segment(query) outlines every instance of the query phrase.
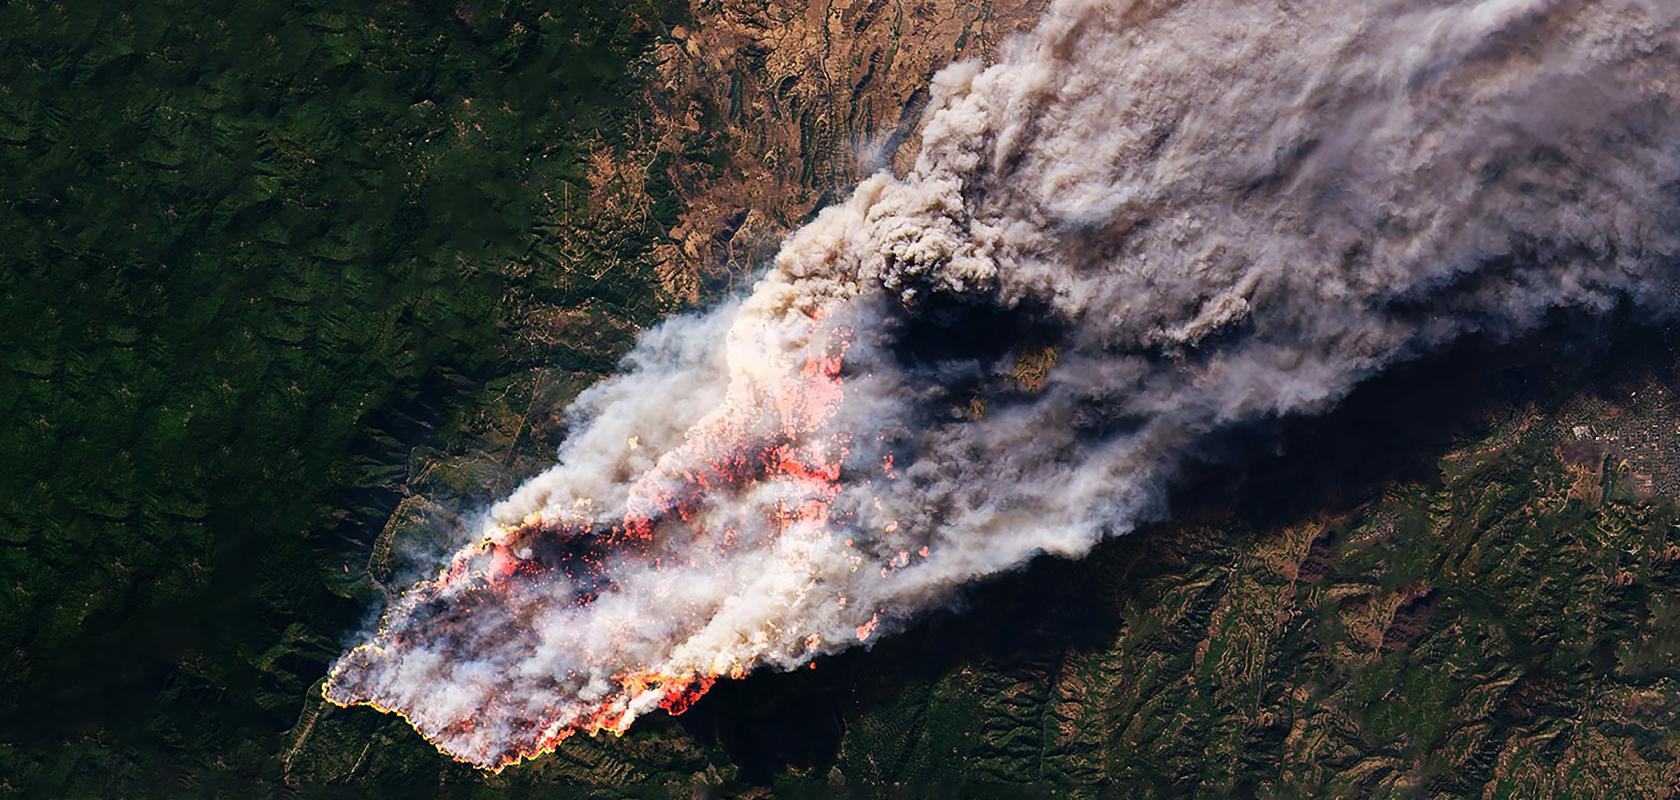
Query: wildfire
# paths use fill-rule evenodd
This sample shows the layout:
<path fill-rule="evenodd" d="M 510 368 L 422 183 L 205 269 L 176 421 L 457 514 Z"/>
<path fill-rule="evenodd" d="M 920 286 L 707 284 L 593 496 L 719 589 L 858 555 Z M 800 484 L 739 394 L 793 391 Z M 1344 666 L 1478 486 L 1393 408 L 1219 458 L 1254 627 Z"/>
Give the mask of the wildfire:
<path fill-rule="evenodd" d="M 658 707 L 673 715 L 684 713 L 722 677 L 742 677 L 751 666 L 731 658 L 696 669 L 647 664 L 612 675 L 606 688 L 571 694 L 557 691 L 541 709 L 532 709 L 485 687 L 482 700 L 456 711 L 394 697 L 371 676 L 401 673 L 405 652 L 423 646 L 445 651 L 472 647 L 486 620 L 541 629 L 543 618 L 529 611 L 529 595 L 568 596 L 571 609 L 589 611 L 614 589 L 626 562 L 651 570 L 703 566 L 705 549 L 693 546 L 702 541 L 721 554 L 735 547 L 740 535 L 734 525 L 708 530 L 707 507 L 716 496 L 775 486 L 780 497 L 766 512 L 765 529 L 777 537 L 797 525 L 827 525 L 840 486 L 842 463 L 849 451 L 846 439 L 829 424 L 844 394 L 843 367 L 851 331 L 837 326 L 822 351 L 764 384 L 735 387 L 726 406 L 689 432 L 685 445 L 664 455 L 630 488 L 623 512 L 609 524 L 526 516 L 519 525 L 496 529 L 456 554 L 434 579 L 417 584 L 387 614 L 377 635 L 336 664 L 323 692 L 328 701 L 341 706 L 364 705 L 402 717 L 445 755 L 493 771 L 550 752 L 573 733 L 623 733 L 637 717 Z M 823 637 L 813 632 L 801 638 L 813 653 Z M 861 640 L 871 634 L 879 617 L 857 631 Z M 581 512 L 597 505 L 586 497 L 573 504 Z M 630 436 L 627 449 L 643 447 L 640 437 Z M 632 635 L 624 622 L 617 635 Z"/>

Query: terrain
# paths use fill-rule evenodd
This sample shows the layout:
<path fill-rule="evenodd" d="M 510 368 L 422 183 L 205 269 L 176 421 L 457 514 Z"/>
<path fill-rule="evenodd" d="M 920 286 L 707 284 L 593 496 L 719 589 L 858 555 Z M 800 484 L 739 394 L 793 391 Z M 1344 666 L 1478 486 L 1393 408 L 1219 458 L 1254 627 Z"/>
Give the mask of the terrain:
<path fill-rule="evenodd" d="M 697 785 L 731 793 L 909 784 L 992 791 L 1109 786 L 1142 796 L 1660 796 L 1680 781 L 1675 659 L 1680 647 L 1680 414 L 1675 333 L 1625 320 L 1606 328 L 1567 318 L 1523 343 L 1473 342 L 1373 383 L 1328 419 L 1290 420 L 1238 434 L 1177 492 L 1175 520 L 1108 543 L 1084 562 L 1047 560 L 977 589 L 909 633 L 791 674 L 759 674 L 721 685 L 683 716 L 646 718 L 622 738 L 572 738 L 555 754 L 490 776 L 442 758 L 397 718 L 322 702 L 324 671 L 388 593 L 429 568 L 454 520 L 547 464 L 563 435 L 565 401 L 609 371 L 641 328 L 735 289 L 791 228 L 870 170 L 904 165 L 930 73 L 955 57 L 982 57 L 1034 18 L 1040 3 L 618 1 L 550 11 L 519 3 L 277 6 L 184 4 L 95 11 L 25 1 L 0 10 L 0 199 L 0 304 L 10 346 L 0 358 L 6 468 L 0 477 L 0 791 L 37 795 L 405 793 L 429 785 L 469 794 L 564 786 L 579 794 L 686 794 Z"/>

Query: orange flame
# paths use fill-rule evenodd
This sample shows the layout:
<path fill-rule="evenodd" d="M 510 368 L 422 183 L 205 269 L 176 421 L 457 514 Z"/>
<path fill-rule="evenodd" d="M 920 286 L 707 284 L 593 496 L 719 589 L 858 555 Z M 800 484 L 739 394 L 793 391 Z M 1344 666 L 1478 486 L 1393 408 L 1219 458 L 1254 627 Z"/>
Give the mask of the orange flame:
<path fill-rule="evenodd" d="M 646 555 L 655 567 L 671 554 L 656 550 L 662 521 L 675 520 L 691 526 L 711 493 L 769 480 L 797 485 L 799 491 L 770 512 L 773 531 L 782 532 L 795 524 L 826 523 L 840 487 L 841 465 L 848 451 L 843 437 L 827 430 L 843 395 L 843 368 L 850 330 L 838 329 L 828 352 L 806 359 L 799 369 L 763 388 L 754 407 L 730 410 L 690 433 L 687 446 L 704 455 L 701 466 L 679 469 L 657 466 L 632 486 L 627 507 L 617 523 L 596 531 L 546 524 L 539 516 L 496 532 L 484 541 L 459 551 L 433 581 L 418 583 L 388 616 L 374 642 L 357 648 L 338 663 L 323 690 L 326 700 L 340 706 L 363 705 L 404 718 L 445 755 L 493 771 L 548 753 L 575 732 L 623 734 L 641 710 L 656 706 L 673 715 L 684 713 L 723 677 L 742 677 L 751 666 L 734 662 L 726 670 L 665 672 L 657 668 L 625 671 L 612 680 L 617 688 L 602 702 L 580 713 L 557 702 L 549 726 L 489 757 L 475 758 L 449 748 L 452 739 L 474 731 L 480 722 L 469 716 L 429 732 L 410 716 L 414 709 L 397 708 L 351 688 L 334 692 L 359 655 L 376 661 L 404 642 L 395 627 L 424 600 L 465 596 L 475 592 L 496 592 L 509 580 L 539 580 L 556 569 L 607 582 L 605 552 Z M 581 544 L 575 551 L 563 546 L 563 562 L 532 555 L 531 547 L 557 541 Z M 754 429 L 757 409 L 772 411 L 777 424 L 767 431 Z M 730 527 L 711 539 L 714 547 L 733 547 L 738 533 Z M 868 639 L 879 616 L 857 630 L 859 639 Z M 590 589 L 575 601 L 583 607 L 596 599 Z M 813 648 L 822 639 L 813 633 L 807 638 Z"/>

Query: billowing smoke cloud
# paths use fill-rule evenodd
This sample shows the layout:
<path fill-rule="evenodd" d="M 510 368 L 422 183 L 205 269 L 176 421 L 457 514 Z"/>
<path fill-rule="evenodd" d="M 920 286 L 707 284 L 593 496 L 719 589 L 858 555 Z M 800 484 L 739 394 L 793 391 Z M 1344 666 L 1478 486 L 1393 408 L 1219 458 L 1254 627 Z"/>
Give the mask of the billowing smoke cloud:
<path fill-rule="evenodd" d="M 488 767 L 544 751 L 572 731 L 620 730 L 657 705 L 678 709 L 717 678 L 764 666 L 787 668 L 887 633 L 966 583 L 1045 553 L 1073 556 L 1164 512 L 1162 492 L 1187 454 L 1234 424 L 1325 409 L 1374 372 L 1470 333 L 1501 335 L 1535 327 L 1551 309 L 1670 308 L 1675 297 L 1680 68 L 1675 4 L 1653 0 L 1104 1 L 1064 0 L 990 67 L 960 62 L 937 75 L 917 162 L 906 176 L 876 175 L 786 241 L 772 268 L 745 299 L 650 331 L 616 376 L 581 396 L 558 464 L 491 509 L 479 543 L 389 609 L 380 632 L 333 667 L 329 698 L 398 710 L 446 753 Z"/>

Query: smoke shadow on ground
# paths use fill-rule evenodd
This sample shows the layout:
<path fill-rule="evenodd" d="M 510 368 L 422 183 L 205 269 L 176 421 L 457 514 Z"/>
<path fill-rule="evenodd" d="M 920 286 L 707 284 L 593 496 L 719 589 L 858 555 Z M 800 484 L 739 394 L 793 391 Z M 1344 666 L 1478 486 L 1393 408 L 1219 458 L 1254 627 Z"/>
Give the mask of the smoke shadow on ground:
<path fill-rule="evenodd" d="M 1674 389 L 1680 328 L 1635 323 L 1626 312 L 1609 318 L 1559 317 L 1539 332 L 1513 341 L 1475 337 L 1365 383 L 1326 416 L 1283 418 L 1233 431 L 1198 456 L 1171 493 L 1174 520 L 1109 540 L 1079 561 L 1040 557 L 1023 568 L 975 586 L 957 601 L 866 651 L 856 650 L 820 660 L 817 668 L 784 673 L 758 672 L 743 680 L 722 682 L 679 719 L 645 722 L 679 725 L 701 742 L 722 747 L 747 783 L 764 784 L 793 768 L 820 779 L 838 760 L 848 715 L 882 708 L 912 686 L 929 684 L 965 664 L 984 663 L 1012 668 L 1051 667 L 1064 653 L 1107 646 L 1119 633 L 1120 615 L 1100 613 L 1135 599 L 1125 576 L 1148 566 L 1152 555 L 1170 551 L 1162 541 L 1196 525 L 1233 525 L 1244 530 L 1267 530 L 1358 508 L 1379 498 L 1384 486 L 1397 482 L 1439 483 L 1438 460 L 1456 444 L 1487 433 L 1498 411 L 1531 405 L 1548 414 L 1577 392 L 1655 376 Z"/>

